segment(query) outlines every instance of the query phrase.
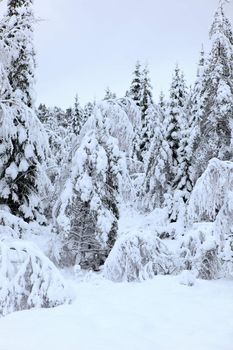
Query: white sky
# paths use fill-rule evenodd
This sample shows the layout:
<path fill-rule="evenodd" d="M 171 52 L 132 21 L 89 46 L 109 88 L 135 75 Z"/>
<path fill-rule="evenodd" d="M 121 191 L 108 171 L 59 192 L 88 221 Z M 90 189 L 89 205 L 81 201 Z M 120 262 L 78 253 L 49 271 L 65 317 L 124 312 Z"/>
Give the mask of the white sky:
<path fill-rule="evenodd" d="M 82 103 L 103 97 L 105 89 L 108 85 L 119 96 L 123 95 L 129 86 L 136 59 L 149 63 L 155 98 L 161 90 L 168 91 L 174 67 L 177 61 L 184 70 L 188 84 L 193 82 L 196 72 L 196 64 L 198 60 L 201 43 L 208 45 L 208 31 L 219 0 L 35 0 L 36 16 L 43 19 L 36 28 L 37 72 L 37 102 L 43 102 L 49 105 L 68 107 L 73 103 L 74 96 L 77 92 Z M 225 7 L 227 14 L 233 21 L 233 1 Z M 0 10 L 5 6 L 1 5 Z"/>

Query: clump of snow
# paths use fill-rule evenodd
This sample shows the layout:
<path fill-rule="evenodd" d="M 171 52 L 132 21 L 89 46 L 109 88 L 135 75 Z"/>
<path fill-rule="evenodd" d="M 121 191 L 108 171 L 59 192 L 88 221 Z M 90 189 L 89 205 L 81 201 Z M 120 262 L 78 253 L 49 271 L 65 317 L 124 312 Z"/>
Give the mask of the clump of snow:
<path fill-rule="evenodd" d="M 179 278 L 179 280 L 180 284 L 188 286 L 194 286 L 196 281 L 196 277 L 194 272 L 189 270 L 183 270 L 180 275 Z"/>
<path fill-rule="evenodd" d="M 8 240 L 0 241 L 0 315 L 5 315 L 15 311 L 41 307 L 45 308 L 54 307 L 71 301 L 71 295 L 68 290 L 68 286 L 54 265 L 39 249 L 39 248 L 30 242 L 19 240 Z"/>
<path fill-rule="evenodd" d="M 13 180 L 15 180 L 18 175 L 18 170 L 17 166 L 13 161 L 8 168 L 6 170 L 6 176 L 10 177 Z"/>
<path fill-rule="evenodd" d="M 27 223 L 21 218 L 17 217 L 13 215 L 9 212 L 9 208 L 1 206 L 0 209 L 0 235 L 1 239 L 9 237 L 7 238 L 21 239 L 34 242 L 43 252 L 47 256 L 48 256 L 54 260 L 56 260 L 55 255 L 56 249 L 59 245 L 59 240 L 58 236 L 53 233 L 50 226 L 40 226 L 37 222 L 33 222 Z"/>
<path fill-rule="evenodd" d="M 174 257 L 160 239 L 155 236 L 157 235 L 148 232 L 134 234 L 134 233 L 124 235 L 117 240 L 112 250 L 105 263 L 103 272 L 105 277 L 115 282 L 128 281 L 140 281 L 152 278 L 156 275 L 161 274 L 165 275 L 175 273 L 178 269 Z"/>

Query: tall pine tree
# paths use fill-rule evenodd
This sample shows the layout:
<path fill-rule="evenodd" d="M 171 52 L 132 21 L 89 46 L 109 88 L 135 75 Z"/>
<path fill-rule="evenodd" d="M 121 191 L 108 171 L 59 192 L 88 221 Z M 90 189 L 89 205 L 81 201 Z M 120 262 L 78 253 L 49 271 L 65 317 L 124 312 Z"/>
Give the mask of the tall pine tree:
<path fill-rule="evenodd" d="M 168 105 L 168 112 L 166 116 L 166 128 L 165 137 L 168 143 L 169 147 L 171 151 L 171 157 L 169 169 L 169 184 L 172 189 L 176 187 L 174 179 L 176 177 L 179 166 L 179 156 L 178 151 L 182 137 L 182 132 L 186 126 L 186 121 L 185 108 L 187 96 L 187 89 L 185 83 L 183 74 L 177 64 L 175 71 L 172 81 L 170 92 L 170 97 Z"/>
<path fill-rule="evenodd" d="M 141 103 L 140 101 L 142 128 L 140 138 L 140 150 L 139 159 L 143 162 L 147 153 L 149 149 L 151 138 L 152 140 L 155 125 L 154 118 L 155 113 L 156 115 L 155 106 L 153 105 L 152 94 L 152 88 L 149 73 L 148 67 L 146 66 L 143 71 L 142 75 L 141 92 Z"/>
<path fill-rule="evenodd" d="M 224 11 L 224 2 L 220 1 L 219 5 L 215 13 L 210 32 L 210 38 L 212 42 L 211 50 L 207 60 L 204 75 L 205 79 L 202 79 L 202 106 L 200 116 L 200 133 L 197 142 L 197 148 L 194 155 L 196 173 L 194 178 L 197 179 L 206 168 L 208 163 L 211 158 L 216 157 L 223 160 L 232 159 L 233 155 L 231 148 L 232 132 L 233 98 L 233 40 L 232 29 L 229 21 L 226 17 Z"/>
<path fill-rule="evenodd" d="M 12 88 L 13 92 L 16 92 L 25 104 L 29 107 L 33 107 L 34 101 L 34 89 L 33 89 L 35 70 L 35 53 L 33 41 L 33 35 L 35 19 L 32 6 L 33 4 L 33 0 L 8 0 L 8 12 L 6 18 L 9 32 L 6 43 L 12 48 L 14 48 L 14 54 L 12 55 L 8 78 Z"/>
<path fill-rule="evenodd" d="M 130 89 L 127 97 L 131 97 L 135 102 L 137 106 L 141 107 L 142 93 L 142 78 L 141 65 L 139 61 L 137 61 L 134 72 L 133 73 L 133 79 L 131 83 Z"/>
<path fill-rule="evenodd" d="M 40 222 L 44 222 L 44 201 L 49 184 L 45 171 L 45 161 L 48 154 L 48 146 L 47 137 L 44 130 L 33 109 L 34 99 L 34 70 L 35 64 L 33 42 L 33 27 L 34 19 L 32 5 L 32 1 L 26 0 L 16 1 L 8 1 L 8 11 L 1 24 L 0 35 L 0 43 L 4 65 L 4 80 L 5 92 L 0 101 L 1 115 L 0 121 L 1 125 L 0 132 L 1 145 L 0 152 L 0 203 L 8 206 L 12 214 L 23 217 L 27 221 L 35 219 Z"/>
<path fill-rule="evenodd" d="M 72 131 L 73 131 L 75 135 L 77 135 L 79 134 L 82 127 L 84 123 L 83 116 L 83 111 L 80 105 L 78 95 L 75 96 L 75 101 L 73 110 L 71 123 L 72 125 Z"/>
<path fill-rule="evenodd" d="M 111 116 L 105 110 L 106 104 L 95 106 L 92 117 L 93 121 L 91 128 L 77 144 L 74 150 L 73 155 L 71 171 L 71 182 L 69 178 L 67 184 L 61 197 L 62 204 L 58 206 L 65 211 L 60 213 L 61 218 L 68 216 L 70 223 L 68 233 L 69 245 L 72 249 L 73 254 L 76 255 L 76 263 L 78 263 L 84 268 L 91 268 L 98 270 L 99 266 L 103 264 L 115 242 L 118 226 L 119 213 L 118 202 L 120 190 L 121 178 L 123 171 L 124 158 L 118 147 L 118 140 L 110 135 L 110 120 Z M 64 204 L 63 201 L 69 192 L 72 192 L 70 197 Z"/>

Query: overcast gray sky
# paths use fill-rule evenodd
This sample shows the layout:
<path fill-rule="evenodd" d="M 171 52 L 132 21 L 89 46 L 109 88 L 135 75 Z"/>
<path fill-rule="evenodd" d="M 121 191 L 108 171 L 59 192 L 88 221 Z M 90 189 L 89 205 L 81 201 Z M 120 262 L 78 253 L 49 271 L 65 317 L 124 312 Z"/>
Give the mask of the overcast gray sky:
<path fill-rule="evenodd" d="M 155 98 L 163 88 L 165 94 L 169 87 L 174 67 L 177 61 L 184 70 L 188 84 L 194 81 L 201 43 L 208 45 L 208 31 L 219 0 L 35 0 L 36 15 L 44 20 L 37 25 L 35 41 L 37 53 L 37 101 L 52 105 L 67 107 L 73 103 L 74 95 L 78 93 L 82 103 L 103 97 L 105 88 L 108 86 L 120 96 L 128 89 L 136 60 L 138 59 L 149 64 Z M 233 21 L 233 1 L 225 7 L 227 14 Z"/>

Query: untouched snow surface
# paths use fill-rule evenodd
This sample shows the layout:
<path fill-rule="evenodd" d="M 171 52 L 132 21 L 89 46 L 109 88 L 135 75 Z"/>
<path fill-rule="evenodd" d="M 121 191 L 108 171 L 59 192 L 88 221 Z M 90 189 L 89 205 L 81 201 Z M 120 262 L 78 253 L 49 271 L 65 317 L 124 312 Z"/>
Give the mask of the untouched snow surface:
<path fill-rule="evenodd" d="M 113 283 L 94 275 L 88 282 L 74 283 L 77 291 L 76 301 L 71 305 L 67 305 L 51 309 L 40 309 L 15 313 L 0 319 L 0 350 L 49 350 L 53 349 L 60 350 L 196 350 L 233 350 L 233 281 L 196 281 L 195 285 L 191 287 L 179 284 L 179 276 L 157 276 L 152 280 L 141 283 Z"/>

